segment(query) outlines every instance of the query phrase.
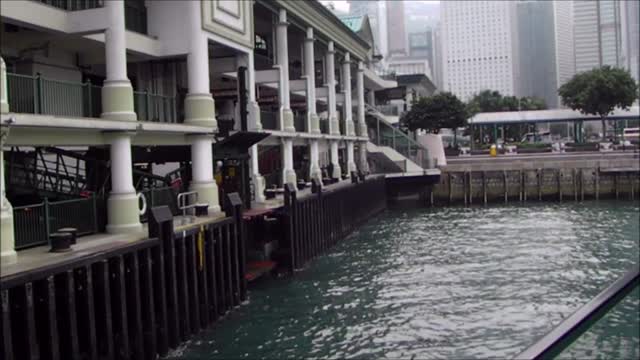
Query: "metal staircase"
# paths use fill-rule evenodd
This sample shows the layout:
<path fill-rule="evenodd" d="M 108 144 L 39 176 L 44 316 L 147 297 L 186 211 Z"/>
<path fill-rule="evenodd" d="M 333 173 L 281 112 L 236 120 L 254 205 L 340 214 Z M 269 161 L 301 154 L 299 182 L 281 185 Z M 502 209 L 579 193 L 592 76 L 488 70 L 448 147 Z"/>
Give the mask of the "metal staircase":
<path fill-rule="evenodd" d="M 72 199 L 92 194 L 98 197 L 102 197 L 107 194 L 110 188 L 110 161 L 87 155 L 91 151 L 74 151 L 51 147 L 42 147 L 28 148 L 12 147 L 6 157 L 7 163 L 7 188 L 11 196 L 35 195 L 41 198 Z M 165 176 L 158 176 L 141 170 L 133 169 L 136 190 L 171 186 L 175 177 L 179 176 L 181 168 Z"/>
<path fill-rule="evenodd" d="M 424 169 L 428 169 L 432 168 L 434 163 L 430 158 L 428 150 L 424 146 L 417 142 L 402 131 L 391 125 L 386 119 L 385 115 L 370 105 L 365 104 L 367 126 L 373 134 L 370 134 L 370 141 L 377 146 L 391 148 L 406 158 Z"/>

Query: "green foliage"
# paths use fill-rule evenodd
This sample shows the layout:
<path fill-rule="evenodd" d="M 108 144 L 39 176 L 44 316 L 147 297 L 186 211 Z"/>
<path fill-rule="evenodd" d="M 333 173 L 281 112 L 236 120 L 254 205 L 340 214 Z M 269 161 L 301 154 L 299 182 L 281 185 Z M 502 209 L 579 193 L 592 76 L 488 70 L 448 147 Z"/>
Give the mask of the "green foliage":
<path fill-rule="evenodd" d="M 611 67 L 607 65 L 599 68 L 577 74 L 568 82 L 561 86 L 558 90 L 560 96 L 563 104 L 584 114 L 598 115 L 603 118 L 610 114 L 616 107 L 626 109 L 633 104 L 638 95 L 638 87 L 635 81 L 631 76 L 628 71 L 620 68 Z"/>
<path fill-rule="evenodd" d="M 464 103 L 453 94 L 449 92 L 442 92 L 430 97 L 426 97 L 421 98 L 413 104 L 411 110 L 405 113 L 401 119 L 401 125 L 412 131 L 419 129 L 434 133 L 438 133 L 443 128 L 455 129 L 464 126 L 468 117 L 467 109 Z"/>
<path fill-rule="evenodd" d="M 474 115 L 480 112 L 495 112 L 527 110 L 543 110 L 547 108 L 546 104 L 543 99 L 535 97 L 524 97 L 518 98 L 514 96 L 504 96 L 497 91 L 493 90 L 484 90 L 477 94 L 469 101 L 468 108 L 470 114 Z"/>

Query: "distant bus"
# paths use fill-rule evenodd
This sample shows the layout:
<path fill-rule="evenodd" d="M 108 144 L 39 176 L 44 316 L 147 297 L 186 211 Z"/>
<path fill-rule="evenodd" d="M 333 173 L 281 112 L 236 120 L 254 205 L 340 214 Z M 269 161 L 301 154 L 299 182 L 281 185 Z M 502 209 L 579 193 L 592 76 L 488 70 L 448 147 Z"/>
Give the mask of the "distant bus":
<path fill-rule="evenodd" d="M 637 128 L 625 128 L 623 131 L 623 140 L 627 140 L 631 142 L 640 142 L 640 128 L 636 127 Z"/>

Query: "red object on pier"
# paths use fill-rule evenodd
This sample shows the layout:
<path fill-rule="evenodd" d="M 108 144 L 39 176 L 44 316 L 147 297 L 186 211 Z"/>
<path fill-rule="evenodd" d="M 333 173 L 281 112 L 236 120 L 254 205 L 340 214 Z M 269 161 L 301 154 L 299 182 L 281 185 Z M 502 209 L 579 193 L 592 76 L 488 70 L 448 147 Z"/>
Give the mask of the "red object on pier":
<path fill-rule="evenodd" d="M 253 281 L 267 273 L 271 272 L 275 267 L 277 263 L 273 261 L 254 261 L 247 264 L 247 271 L 245 275 L 245 279 L 250 282 Z"/>

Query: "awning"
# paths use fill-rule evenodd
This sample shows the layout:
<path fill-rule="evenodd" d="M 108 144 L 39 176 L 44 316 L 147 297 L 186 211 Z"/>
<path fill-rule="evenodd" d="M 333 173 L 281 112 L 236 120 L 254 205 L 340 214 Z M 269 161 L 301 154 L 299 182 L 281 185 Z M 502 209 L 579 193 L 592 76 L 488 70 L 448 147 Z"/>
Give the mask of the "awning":
<path fill-rule="evenodd" d="M 243 158 L 248 156 L 248 151 L 250 147 L 271 135 L 265 132 L 237 132 L 225 138 L 219 142 L 213 144 L 213 155 L 215 159 L 228 158 Z"/>
<path fill-rule="evenodd" d="M 508 124 L 529 123 L 564 122 L 579 121 L 589 121 L 600 120 L 600 117 L 596 115 L 586 115 L 574 110 L 568 109 L 553 109 L 551 110 L 511 111 L 512 112 L 496 112 L 478 113 L 468 121 L 469 124 L 476 125 Z M 607 120 L 629 120 L 640 119 L 639 106 L 633 106 L 626 110 L 616 109 L 607 118 Z"/>

